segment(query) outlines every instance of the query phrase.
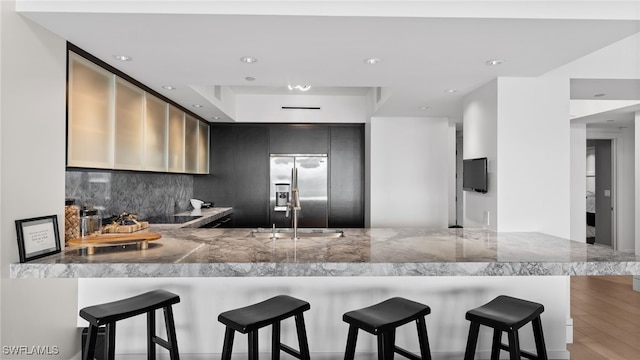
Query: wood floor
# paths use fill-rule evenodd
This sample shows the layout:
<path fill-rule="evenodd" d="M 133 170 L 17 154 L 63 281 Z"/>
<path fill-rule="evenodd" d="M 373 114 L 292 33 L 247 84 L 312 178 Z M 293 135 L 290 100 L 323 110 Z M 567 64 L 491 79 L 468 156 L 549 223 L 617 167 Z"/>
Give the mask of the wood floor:
<path fill-rule="evenodd" d="M 571 313 L 574 323 L 574 343 L 567 346 L 573 360 L 627 360 L 640 359 L 640 293 L 632 290 L 632 276 L 580 276 L 571 278 Z"/>

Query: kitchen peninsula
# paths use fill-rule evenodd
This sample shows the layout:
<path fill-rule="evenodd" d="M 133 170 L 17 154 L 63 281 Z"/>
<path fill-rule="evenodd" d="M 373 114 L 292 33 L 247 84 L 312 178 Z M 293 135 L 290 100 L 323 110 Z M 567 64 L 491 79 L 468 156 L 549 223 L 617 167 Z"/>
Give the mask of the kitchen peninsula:
<path fill-rule="evenodd" d="M 625 275 L 640 274 L 640 258 L 632 254 L 613 251 L 609 248 L 585 244 L 537 233 L 498 233 L 488 230 L 470 229 L 344 229 L 343 237 L 305 237 L 295 241 L 289 238 L 271 239 L 268 232 L 259 237 L 252 236 L 252 229 L 201 229 L 192 227 L 203 221 L 198 219 L 181 225 L 152 225 L 150 230 L 161 233 L 162 237 L 143 252 L 119 247 L 106 249 L 93 256 L 85 256 L 76 249 L 68 248 L 61 254 L 22 264 L 12 264 L 11 277 L 18 278 L 76 277 L 81 278 L 104 277 L 155 277 L 330 276 L 559 276 L 582 275 Z"/>
<path fill-rule="evenodd" d="M 181 353 L 220 353 L 223 331 L 215 321 L 219 312 L 281 293 L 289 294 L 310 300 L 312 307 L 307 318 L 311 350 L 318 353 L 338 353 L 344 350 L 346 327 L 340 320 L 343 312 L 392 296 L 403 296 L 429 304 L 433 311 L 427 321 L 434 357 L 462 353 L 469 325 L 464 319 L 465 311 L 503 293 L 533 300 L 545 304 L 543 321 L 550 358 L 568 358 L 566 343 L 571 342 L 572 330 L 569 302 L 569 275 L 617 275 L 640 274 L 640 258 L 632 254 L 617 252 L 607 248 L 575 242 L 539 233 L 499 233 L 482 229 L 415 229 L 405 228 L 343 229 L 343 237 L 270 238 L 268 228 L 258 236 L 250 229 L 214 229 L 190 228 L 183 225 L 152 226 L 150 230 L 161 233 L 163 237 L 143 251 L 127 247 L 113 248 L 87 257 L 76 249 L 66 249 L 63 253 L 23 264 L 12 264 L 11 271 L 12 278 L 80 278 L 78 308 L 139 293 L 145 290 L 161 287 L 180 294 L 184 305 L 176 307 L 176 315 Z M 125 353 L 144 353 L 144 341 L 135 341 L 137 328 L 143 323 L 119 328 L 118 351 Z M 488 351 L 491 333 L 481 333 L 480 353 Z M 374 352 L 376 344 L 363 342 L 359 351 Z M 521 337 L 525 347 L 533 347 L 526 329 Z M 399 342 L 414 338 L 408 334 L 414 329 L 403 329 L 409 333 L 398 337 Z M 295 331 L 283 325 L 289 338 Z M 242 352 L 243 344 L 239 340 L 237 347 Z M 79 318 L 78 327 L 86 326 Z M 417 344 L 403 344 L 410 349 Z"/>

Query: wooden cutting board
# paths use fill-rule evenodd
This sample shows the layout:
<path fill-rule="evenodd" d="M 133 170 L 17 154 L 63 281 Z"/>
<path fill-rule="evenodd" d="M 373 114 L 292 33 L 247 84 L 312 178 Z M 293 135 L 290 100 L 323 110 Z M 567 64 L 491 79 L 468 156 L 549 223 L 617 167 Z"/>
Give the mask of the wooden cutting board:
<path fill-rule="evenodd" d="M 75 239 L 69 240 L 67 244 L 74 246 L 85 246 L 116 245 L 124 243 L 131 243 L 149 241 L 160 239 L 161 237 L 160 233 L 146 232 L 136 232 L 138 233 L 123 234 L 119 233 L 107 234 L 95 234 Z"/>

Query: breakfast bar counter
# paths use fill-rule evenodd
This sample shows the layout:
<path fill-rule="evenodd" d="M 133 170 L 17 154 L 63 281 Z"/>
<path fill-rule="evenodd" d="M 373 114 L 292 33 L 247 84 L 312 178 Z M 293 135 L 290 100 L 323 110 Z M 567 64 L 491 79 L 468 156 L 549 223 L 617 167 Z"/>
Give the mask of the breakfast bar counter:
<path fill-rule="evenodd" d="M 310 301 L 313 306 L 306 316 L 311 352 L 316 353 L 339 353 L 343 351 L 348 328 L 339 321 L 344 312 L 372 304 L 393 296 L 401 296 L 430 305 L 432 311 L 427 320 L 434 359 L 462 358 L 468 327 L 464 315 L 467 310 L 487 302 L 498 295 L 505 294 L 544 304 L 543 323 L 550 359 L 569 359 L 566 344 L 572 342 L 573 328 L 569 303 L 570 294 L 569 277 L 576 275 L 640 275 L 640 258 L 631 254 L 538 233 L 497 233 L 491 230 L 477 229 L 378 228 L 364 229 L 299 229 L 299 240 L 294 240 L 281 228 L 274 239 L 272 229 L 223 229 L 191 228 L 186 225 L 151 225 L 148 231 L 160 233 L 161 239 L 151 242 L 144 251 L 134 245 L 99 248 L 91 256 L 77 248 L 66 247 L 62 253 L 21 264 L 11 264 L 11 277 L 18 279 L 41 278 L 78 278 L 78 308 L 134 295 L 159 288 L 181 294 L 181 304 L 174 309 L 181 353 L 216 354 L 220 352 L 224 331 L 211 322 L 222 311 L 263 300 L 274 295 L 286 294 Z M 123 354 L 143 353 L 145 342 L 132 326 L 119 328 L 118 351 Z M 480 333 L 479 355 L 488 358 L 491 333 Z M 375 342 L 362 345 L 359 352 L 375 352 Z M 523 346 L 530 349 L 534 346 L 528 336 L 523 336 Z M 406 344 L 409 350 L 417 351 L 416 344 Z M 78 327 L 86 326 L 86 322 L 78 317 Z M 397 338 L 412 338 L 405 334 Z"/>
<path fill-rule="evenodd" d="M 152 226 L 149 231 L 161 233 L 162 238 L 149 244 L 149 249 L 140 250 L 133 246 L 101 248 L 92 255 L 86 255 L 78 248 L 65 248 L 62 253 L 26 263 L 11 265 L 11 278 L 173 277 L 214 277 L 351 276 L 534 276 L 573 275 L 640 275 L 640 257 L 633 254 L 614 251 L 609 248 L 581 243 L 539 233 L 499 233 L 483 229 L 421 229 L 405 228 L 341 229 L 343 237 L 305 236 L 305 229 L 300 229 L 301 236 L 297 241 L 287 237 L 272 238 L 269 229 L 257 234 L 251 229 L 216 229 Z"/>

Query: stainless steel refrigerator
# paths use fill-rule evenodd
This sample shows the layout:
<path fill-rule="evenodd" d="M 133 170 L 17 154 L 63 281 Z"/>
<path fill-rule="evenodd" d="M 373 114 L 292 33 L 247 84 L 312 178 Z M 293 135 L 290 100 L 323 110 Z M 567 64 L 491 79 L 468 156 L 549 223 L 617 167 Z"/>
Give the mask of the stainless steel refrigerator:
<path fill-rule="evenodd" d="M 299 193 L 301 209 L 298 213 L 298 228 L 326 228 L 328 224 L 328 159 L 327 154 L 270 154 L 270 222 L 280 228 L 291 228 L 293 211 L 286 211 L 287 206 L 283 206 L 291 197 L 291 192 L 295 186 L 293 182 L 293 172 L 297 171 L 297 186 Z"/>

